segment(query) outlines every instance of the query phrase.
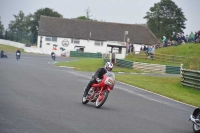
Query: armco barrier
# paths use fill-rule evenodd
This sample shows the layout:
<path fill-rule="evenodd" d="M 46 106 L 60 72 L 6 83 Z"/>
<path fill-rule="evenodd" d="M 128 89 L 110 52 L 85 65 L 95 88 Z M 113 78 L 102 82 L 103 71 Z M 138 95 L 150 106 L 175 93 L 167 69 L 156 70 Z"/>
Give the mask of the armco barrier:
<path fill-rule="evenodd" d="M 189 70 L 183 69 L 181 71 L 181 79 L 182 77 L 181 82 L 181 84 L 185 86 L 188 86 L 194 88 L 200 89 L 200 71 Z"/>
<path fill-rule="evenodd" d="M 171 74 L 180 74 L 181 72 L 181 67 L 175 66 L 169 66 L 157 64 L 151 64 L 147 63 L 135 62 L 119 59 L 116 59 L 116 62 L 117 66 L 127 68 L 139 70 L 146 72 L 159 73 L 161 73 L 166 74 L 164 73 Z"/>
<path fill-rule="evenodd" d="M 116 62 L 117 66 L 122 67 L 129 68 L 133 69 L 133 62 L 125 60 L 117 59 L 116 58 Z"/>
<path fill-rule="evenodd" d="M 70 57 L 85 57 L 98 58 L 102 58 L 102 54 L 100 53 L 92 53 L 84 52 L 70 51 Z"/>
<path fill-rule="evenodd" d="M 181 72 L 181 67 L 175 66 L 166 66 L 166 73 L 171 74 L 180 74 Z"/>

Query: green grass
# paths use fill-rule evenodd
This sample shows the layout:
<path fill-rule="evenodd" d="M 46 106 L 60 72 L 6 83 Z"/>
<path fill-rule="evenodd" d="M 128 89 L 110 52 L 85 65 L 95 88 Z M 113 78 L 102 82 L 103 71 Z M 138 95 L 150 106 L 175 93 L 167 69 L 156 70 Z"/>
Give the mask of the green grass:
<path fill-rule="evenodd" d="M 165 47 L 160 49 L 156 49 L 156 53 L 163 54 L 174 55 L 178 56 L 193 57 L 200 57 L 200 46 L 199 42 L 198 44 L 191 43 L 187 43 L 187 44 L 178 45 L 178 46 Z"/>
<path fill-rule="evenodd" d="M 16 52 L 18 48 L 11 46 L 0 44 L 0 51 L 3 50 L 5 52 Z M 20 48 L 20 50 L 23 54 L 24 51 L 25 50 Z"/>

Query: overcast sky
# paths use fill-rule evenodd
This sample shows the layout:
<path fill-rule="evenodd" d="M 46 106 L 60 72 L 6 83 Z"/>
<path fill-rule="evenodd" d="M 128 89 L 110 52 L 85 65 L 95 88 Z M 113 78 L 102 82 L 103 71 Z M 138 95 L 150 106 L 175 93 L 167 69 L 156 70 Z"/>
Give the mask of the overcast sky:
<path fill-rule="evenodd" d="M 159 0 L 0 0 L 0 13 L 1 21 L 5 27 L 3 28 L 8 28 L 8 24 L 9 24 L 11 20 L 14 20 L 13 14 L 17 15 L 21 9 L 26 15 L 30 14 L 34 14 L 36 10 L 47 7 L 52 9 L 63 15 L 63 18 L 75 18 L 79 16 L 86 16 L 86 9 L 89 8 L 90 10 L 90 14 L 92 19 L 102 20 L 107 22 L 111 22 L 131 24 L 142 24 L 146 23 L 146 19 L 143 18 L 149 10 L 149 9 L 155 5 L 153 4 L 161 1 Z M 173 0 L 180 9 L 181 7 L 187 20 L 186 23 L 186 29 L 184 30 L 185 34 L 189 34 L 192 30 L 194 32 L 200 30 L 200 23 L 199 12 L 200 0 Z"/>

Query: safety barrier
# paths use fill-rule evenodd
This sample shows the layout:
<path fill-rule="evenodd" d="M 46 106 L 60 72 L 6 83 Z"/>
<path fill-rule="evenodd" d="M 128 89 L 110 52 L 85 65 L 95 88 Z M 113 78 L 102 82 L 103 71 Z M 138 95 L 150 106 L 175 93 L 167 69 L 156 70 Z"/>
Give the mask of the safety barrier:
<path fill-rule="evenodd" d="M 200 71 L 189 70 L 183 69 L 181 71 L 181 84 L 185 86 L 188 86 L 194 88 L 200 89 Z"/>
<path fill-rule="evenodd" d="M 116 62 L 117 66 L 123 67 L 126 68 L 134 69 L 139 70 L 146 72 L 161 73 L 166 74 L 164 73 L 169 74 L 180 74 L 181 72 L 181 70 L 182 66 L 178 67 L 179 66 L 168 66 L 166 65 L 152 64 L 147 63 L 135 62 L 119 59 L 116 59 Z"/>
<path fill-rule="evenodd" d="M 102 58 L 102 54 L 100 53 L 92 53 L 84 52 L 70 51 L 70 57 L 85 57 L 98 58 Z"/>

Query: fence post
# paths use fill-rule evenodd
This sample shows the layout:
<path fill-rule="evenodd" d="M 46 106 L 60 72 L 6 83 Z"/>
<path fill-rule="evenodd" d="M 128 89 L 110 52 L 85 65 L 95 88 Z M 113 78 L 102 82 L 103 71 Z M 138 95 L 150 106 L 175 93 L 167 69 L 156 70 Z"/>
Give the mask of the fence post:
<path fill-rule="evenodd" d="M 182 75 L 183 64 L 180 64 L 180 74 Z"/>

